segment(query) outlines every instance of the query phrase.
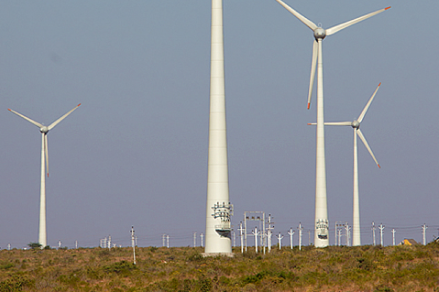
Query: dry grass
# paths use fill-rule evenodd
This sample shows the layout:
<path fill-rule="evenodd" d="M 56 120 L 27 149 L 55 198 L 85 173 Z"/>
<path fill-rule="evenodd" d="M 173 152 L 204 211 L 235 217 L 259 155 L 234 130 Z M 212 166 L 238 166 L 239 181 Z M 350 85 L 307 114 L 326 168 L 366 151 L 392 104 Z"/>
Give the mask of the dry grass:
<path fill-rule="evenodd" d="M 257 254 L 252 250 L 242 255 L 239 248 L 234 250 L 235 258 L 213 257 L 202 258 L 202 248 L 161 248 L 149 247 L 136 249 L 137 266 L 132 264 L 132 248 L 115 248 L 111 250 L 97 248 L 70 250 L 0 250 L 0 291 L 166 291 L 294 291 L 298 292 L 313 291 L 368 291 L 372 292 L 385 291 L 439 291 L 439 244 L 432 243 L 426 246 L 400 247 L 331 247 L 320 249 L 305 247 L 302 251 L 286 249 L 281 250 L 273 249 L 270 254 Z"/>

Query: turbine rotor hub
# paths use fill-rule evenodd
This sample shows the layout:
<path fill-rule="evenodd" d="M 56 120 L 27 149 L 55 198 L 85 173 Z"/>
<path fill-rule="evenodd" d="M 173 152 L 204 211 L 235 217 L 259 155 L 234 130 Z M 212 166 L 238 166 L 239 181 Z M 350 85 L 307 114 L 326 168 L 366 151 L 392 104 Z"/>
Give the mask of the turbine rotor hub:
<path fill-rule="evenodd" d="M 46 126 L 42 127 L 40 129 L 41 134 L 42 133 L 48 133 L 49 131 L 48 127 Z"/>
<path fill-rule="evenodd" d="M 351 126 L 356 129 L 359 129 L 360 125 L 360 123 L 356 120 L 354 121 L 353 121 Z"/>
<path fill-rule="evenodd" d="M 314 30 L 314 36 L 316 40 L 322 39 L 323 40 L 326 36 L 326 30 L 320 27 L 319 27 Z"/>

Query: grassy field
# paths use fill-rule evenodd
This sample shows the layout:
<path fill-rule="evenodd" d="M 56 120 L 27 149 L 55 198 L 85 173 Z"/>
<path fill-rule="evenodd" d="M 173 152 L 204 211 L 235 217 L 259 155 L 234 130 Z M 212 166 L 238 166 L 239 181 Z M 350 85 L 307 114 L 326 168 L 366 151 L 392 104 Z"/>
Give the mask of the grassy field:
<path fill-rule="evenodd" d="M 270 254 L 255 253 L 253 248 L 249 248 L 249 253 L 240 254 L 240 248 L 234 249 L 235 257 L 201 257 L 202 248 L 164 248 L 148 247 L 136 249 L 137 265 L 133 265 L 132 248 L 114 248 L 110 250 L 98 248 L 87 249 L 33 250 L 0 250 L 0 292 L 7 291 L 372 291 L 439 291 L 439 244 L 431 243 L 425 246 L 374 247 L 370 246 L 352 247 L 331 247 L 320 249 L 305 247 L 300 251 L 296 248 L 292 250 L 286 247 L 281 250 L 274 248 Z"/>

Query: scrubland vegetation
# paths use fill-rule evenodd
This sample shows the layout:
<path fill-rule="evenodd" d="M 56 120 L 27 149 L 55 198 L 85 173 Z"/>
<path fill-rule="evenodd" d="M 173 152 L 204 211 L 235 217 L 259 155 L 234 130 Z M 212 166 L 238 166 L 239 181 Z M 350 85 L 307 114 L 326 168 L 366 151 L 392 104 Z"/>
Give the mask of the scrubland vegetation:
<path fill-rule="evenodd" d="M 203 248 L 164 248 L 148 247 L 135 249 L 137 264 L 133 265 L 132 248 L 114 248 L 110 250 L 98 248 L 87 249 L 31 250 L 0 250 L 0 292 L 7 291 L 192 291 L 369 291 L 439 291 L 439 243 L 431 243 L 425 246 L 374 247 L 370 246 L 352 247 L 331 247 L 320 249 L 305 246 L 300 252 L 296 247 L 292 250 L 286 246 L 281 250 L 275 248 L 268 254 L 255 253 L 253 248 L 249 248 L 249 252 L 241 254 L 239 248 L 234 249 L 235 257 L 202 257 Z"/>

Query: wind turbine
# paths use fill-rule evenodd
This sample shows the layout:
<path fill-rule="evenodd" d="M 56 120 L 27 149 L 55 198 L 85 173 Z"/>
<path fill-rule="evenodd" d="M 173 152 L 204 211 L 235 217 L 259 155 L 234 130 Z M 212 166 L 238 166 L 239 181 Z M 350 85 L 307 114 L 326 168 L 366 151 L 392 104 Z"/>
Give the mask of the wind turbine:
<path fill-rule="evenodd" d="M 360 129 L 360 125 L 364 118 L 370 105 L 372 102 L 381 84 L 380 83 L 357 119 L 351 122 L 325 122 L 324 125 L 347 126 L 351 126 L 354 130 L 354 157 L 353 180 L 353 238 L 352 245 L 357 246 L 361 245 L 360 227 L 359 196 L 358 164 L 357 141 L 357 136 L 359 136 L 375 162 L 380 169 L 380 166 L 371 149 Z M 315 125 L 315 123 L 312 123 L 308 125 Z"/>
<path fill-rule="evenodd" d="M 389 7 L 373 12 L 355 19 L 335 26 L 326 30 L 320 27 L 300 14 L 281 0 L 275 0 L 279 3 L 303 23 L 313 31 L 314 35 L 312 61 L 308 99 L 308 110 L 310 106 L 313 85 L 315 77 L 315 70 L 317 62 L 317 116 L 316 151 L 316 180 L 315 225 L 314 242 L 316 247 L 325 247 L 329 245 L 329 224 L 327 212 L 326 178 L 325 155 L 324 132 L 324 118 L 323 95 L 323 72 L 322 49 L 322 42 L 324 38 L 352 25 L 382 12 L 390 8 Z"/>
<path fill-rule="evenodd" d="M 41 173 L 40 196 L 40 210 L 39 233 L 39 242 L 42 246 L 40 247 L 44 248 L 47 244 L 46 225 L 46 195 L 45 180 L 46 166 L 47 168 L 47 176 L 49 176 L 49 167 L 48 144 L 48 140 L 47 136 L 48 132 L 54 128 L 58 124 L 70 114 L 82 104 L 78 104 L 77 106 L 68 112 L 48 126 L 45 126 L 17 112 L 13 110 L 9 109 L 8 110 L 33 124 L 39 128 L 42 135 L 41 160 Z"/>
<path fill-rule="evenodd" d="M 209 135 L 208 158 L 208 173 L 207 192 L 206 215 L 205 250 L 205 255 L 214 255 L 221 254 L 228 255 L 232 254 L 231 243 L 231 224 L 232 206 L 229 201 L 228 169 L 225 100 L 224 65 L 223 19 L 223 10 L 222 0 L 212 0 L 211 15 L 211 68 L 210 91 Z"/>

